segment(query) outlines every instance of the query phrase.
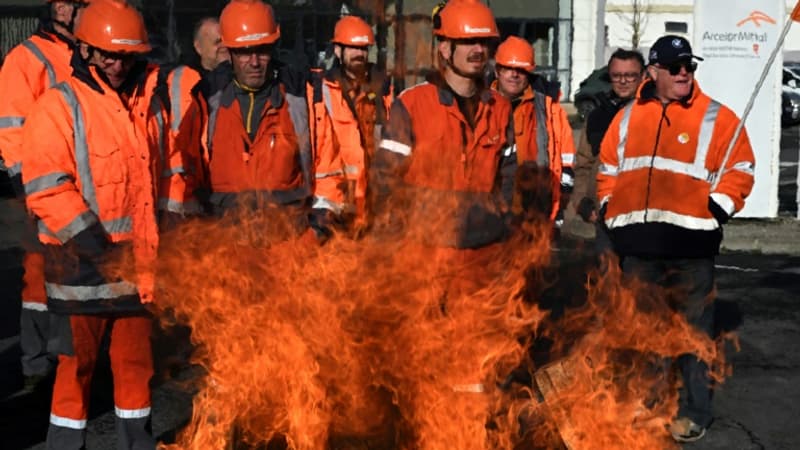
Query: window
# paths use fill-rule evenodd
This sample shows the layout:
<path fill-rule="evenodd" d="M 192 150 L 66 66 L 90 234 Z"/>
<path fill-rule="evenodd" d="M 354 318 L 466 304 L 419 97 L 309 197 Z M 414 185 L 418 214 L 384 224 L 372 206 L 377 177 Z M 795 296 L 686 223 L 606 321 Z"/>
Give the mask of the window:
<path fill-rule="evenodd" d="M 665 32 L 670 33 L 680 33 L 684 34 L 688 33 L 688 26 L 686 22 L 680 22 L 666 21 L 665 24 Z"/>

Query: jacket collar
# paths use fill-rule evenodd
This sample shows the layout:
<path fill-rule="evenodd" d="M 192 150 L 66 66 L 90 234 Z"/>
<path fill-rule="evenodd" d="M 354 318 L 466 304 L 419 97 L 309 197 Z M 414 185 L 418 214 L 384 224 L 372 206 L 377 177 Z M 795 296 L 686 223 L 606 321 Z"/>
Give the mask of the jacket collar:
<path fill-rule="evenodd" d="M 53 42 L 57 42 L 59 41 L 71 48 L 73 48 L 74 44 L 72 40 L 60 33 L 55 29 L 53 21 L 50 19 L 41 19 L 37 28 L 33 34 L 43 39 Z"/>
<path fill-rule="evenodd" d="M 652 101 L 661 102 L 656 95 L 656 88 L 654 80 L 648 80 L 641 84 L 637 93 L 637 100 L 641 103 Z M 694 79 L 692 83 L 692 87 L 689 94 L 683 98 L 679 100 L 671 102 L 672 103 L 676 102 L 687 108 L 689 106 L 701 95 L 701 90 L 696 79 Z"/>
<path fill-rule="evenodd" d="M 73 70 L 72 75 L 74 77 L 99 93 L 104 94 L 108 91 L 115 91 L 111 86 L 103 72 L 92 66 L 82 58 L 79 51 L 73 51 L 72 57 L 70 63 Z M 139 60 L 134 65 L 124 83 L 116 91 L 121 94 L 133 95 L 138 90 L 144 89 L 144 85 L 148 74 L 155 68 L 143 60 Z"/>
<path fill-rule="evenodd" d="M 451 106 L 455 103 L 455 95 L 453 90 L 449 86 L 440 72 L 436 71 L 431 71 L 426 77 L 426 81 L 438 88 L 439 101 L 442 105 Z M 479 98 L 481 103 L 491 103 L 493 99 L 492 89 L 481 85 L 478 92 Z"/>
<path fill-rule="evenodd" d="M 271 106 L 275 108 L 279 108 L 283 105 L 284 97 L 280 82 L 272 78 L 261 90 L 255 92 L 255 94 L 259 96 L 263 93 L 267 96 Z M 247 90 L 240 88 L 233 79 L 222 92 L 220 99 L 220 105 L 224 107 L 230 107 L 238 94 L 242 94 L 248 92 Z"/>

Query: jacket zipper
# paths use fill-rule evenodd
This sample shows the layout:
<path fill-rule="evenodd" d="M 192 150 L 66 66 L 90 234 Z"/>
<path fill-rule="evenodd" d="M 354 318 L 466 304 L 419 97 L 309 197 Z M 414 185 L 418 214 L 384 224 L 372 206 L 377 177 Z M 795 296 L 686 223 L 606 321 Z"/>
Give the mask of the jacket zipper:
<path fill-rule="evenodd" d="M 662 128 L 665 118 L 667 118 L 666 111 L 669 103 L 662 104 L 662 112 L 652 153 L 651 160 L 648 172 L 648 177 L 645 201 L 645 209 L 643 221 L 645 223 L 647 222 L 649 207 L 650 192 L 651 192 L 652 175 L 654 167 L 654 160 L 656 156 Z"/>

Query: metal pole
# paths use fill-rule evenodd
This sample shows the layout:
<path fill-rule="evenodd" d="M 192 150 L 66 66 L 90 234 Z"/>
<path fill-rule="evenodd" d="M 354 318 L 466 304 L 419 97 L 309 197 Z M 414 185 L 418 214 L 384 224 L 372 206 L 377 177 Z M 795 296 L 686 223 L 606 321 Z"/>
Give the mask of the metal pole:
<path fill-rule="evenodd" d="M 771 53 L 751 96 L 750 97 L 732 138 L 728 145 L 726 152 L 721 165 L 713 181 L 711 191 L 713 192 L 717 187 L 725 170 L 726 165 L 734 147 L 744 127 L 745 122 L 753 106 L 755 99 L 766 79 L 768 73 L 777 55 L 781 48 L 793 21 L 790 17 L 786 22 L 776 44 Z"/>

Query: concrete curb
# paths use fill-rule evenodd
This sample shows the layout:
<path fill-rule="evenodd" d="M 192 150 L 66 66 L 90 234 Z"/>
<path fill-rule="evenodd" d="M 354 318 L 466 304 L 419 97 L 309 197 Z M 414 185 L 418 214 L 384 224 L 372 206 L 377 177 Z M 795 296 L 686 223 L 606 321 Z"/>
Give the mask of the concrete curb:
<path fill-rule="evenodd" d="M 800 255 L 800 221 L 789 218 L 778 218 L 776 219 L 734 219 L 724 226 L 724 238 L 722 244 L 722 252 L 742 252 L 781 255 Z M 579 219 L 573 219 L 566 222 L 562 231 L 566 234 L 585 239 L 594 239 L 594 226 L 586 223 Z"/>

